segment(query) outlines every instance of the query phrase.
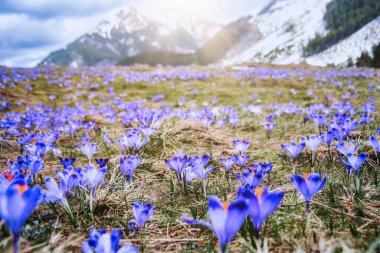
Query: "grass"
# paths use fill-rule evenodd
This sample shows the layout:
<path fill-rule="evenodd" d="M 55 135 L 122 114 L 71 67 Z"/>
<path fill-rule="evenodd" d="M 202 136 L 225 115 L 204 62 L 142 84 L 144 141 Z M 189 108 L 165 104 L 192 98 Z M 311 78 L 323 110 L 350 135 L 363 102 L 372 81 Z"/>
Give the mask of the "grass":
<path fill-rule="evenodd" d="M 217 105 L 231 106 L 239 111 L 240 120 L 236 127 L 228 126 L 221 127 L 214 125 L 208 128 L 193 120 L 171 117 L 157 124 L 158 130 L 140 153 L 144 163 L 136 170 L 133 184 L 124 189 L 119 164 L 120 157 L 127 154 L 116 142 L 106 149 L 102 139 L 102 132 L 109 132 L 115 140 L 130 127 L 136 127 L 136 123 L 125 125 L 118 119 L 110 125 L 101 112 L 95 111 L 84 118 L 74 117 L 80 120 L 96 122 L 101 132 L 90 131 L 91 140 L 98 143 L 99 151 L 95 156 L 110 158 L 105 184 L 96 191 L 94 219 L 88 215 L 86 202 L 80 200 L 78 190 L 69 196 L 69 202 L 79 223 L 74 229 L 62 207 L 55 205 L 56 211 L 45 204 L 41 204 L 27 222 L 23 232 L 22 248 L 24 252 L 80 252 L 82 243 L 87 237 L 91 227 L 104 228 L 124 228 L 122 244 L 129 243 L 138 246 L 141 252 L 212 252 L 218 250 L 217 241 L 211 231 L 197 226 L 191 227 L 180 221 L 182 216 L 207 219 L 207 199 L 203 196 L 201 183 L 197 181 L 188 185 L 186 194 L 176 182 L 174 173 L 164 164 L 164 159 L 171 157 L 180 149 L 192 156 L 207 153 L 212 155 L 212 164 L 218 167 L 218 171 L 211 174 L 208 180 L 208 195 L 215 195 L 226 200 L 234 200 L 240 183 L 236 180 L 227 181 L 218 157 L 235 154 L 231 141 L 238 138 L 250 140 L 250 162 L 271 161 L 274 167 L 270 177 L 266 177 L 263 183 L 273 190 L 284 190 L 285 198 L 279 208 L 265 223 L 262 236 L 270 252 L 291 252 L 295 251 L 320 252 L 374 252 L 379 249 L 380 205 L 379 170 L 374 152 L 367 140 L 380 123 L 378 110 L 373 113 L 374 122 L 369 126 L 360 125 L 352 135 L 361 137 L 364 142 L 362 149 L 370 154 L 365 166 L 361 167 L 362 190 L 360 195 L 354 193 L 354 177 L 349 177 L 339 159 L 337 151 L 332 150 L 334 160 L 329 162 L 326 147 L 320 145 L 314 171 L 327 173 L 328 179 L 323 191 L 315 196 L 312 201 L 311 234 L 305 234 L 304 227 L 306 219 L 304 201 L 290 183 L 291 160 L 281 149 L 280 144 L 299 141 L 300 137 L 318 133 L 318 127 L 312 122 L 303 122 L 304 111 L 300 116 L 284 114 L 275 121 L 277 125 L 268 140 L 264 128 L 260 125 L 273 110 L 267 107 L 273 103 L 284 104 L 291 102 L 303 108 L 318 103 L 332 104 L 325 97 L 331 93 L 339 101 L 345 92 L 358 93 L 357 97 L 350 100 L 355 108 L 368 101 L 368 96 L 379 97 L 380 91 L 368 92 L 369 83 L 379 85 L 379 76 L 365 77 L 337 76 L 330 83 L 332 69 L 281 67 L 266 66 L 262 68 L 276 72 L 276 74 L 244 78 L 248 72 L 229 69 L 194 68 L 201 72 L 216 73 L 205 80 L 192 78 L 188 80 L 173 79 L 148 83 L 140 80 L 127 82 L 123 76 L 152 76 L 158 70 L 165 72 L 178 72 L 180 69 L 156 68 L 136 66 L 129 68 L 115 67 L 102 69 L 106 76 L 116 72 L 114 81 L 105 86 L 102 77 L 92 74 L 100 69 L 82 69 L 69 78 L 65 73 L 73 70 L 61 68 L 53 71 L 57 76 L 50 78 L 42 75 L 34 80 L 18 82 L 14 88 L 8 87 L 0 92 L 12 106 L 5 110 L 23 112 L 28 107 L 42 103 L 54 108 L 77 107 L 80 101 L 87 109 L 91 104 L 103 109 L 111 99 L 108 88 L 112 86 L 116 96 L 125 101 L 146 100 L 145 108 L 159 108 L 158 103 L 150 101 L 155 94 L 165 94 L 165 104 L 184 110 L 201 107 L 205 101 L 210 105 L 212 97 L 218 97 Z M 146 226 L 136 235 L 127 230 L 127 221 L 133 218 L 132 206 L 135 201 L 150 202 L 156 206 L 156 212 Z M 61 135 L 55 146 L 66 156 L 76 156 L 76 166 L 86 166 L 87 158 L 72 146 L 80 140 L 84 132 L 82 128 L 75 136 Z M 229 252 L 248 252 L 253 250 L 247 231 L 250 226 L 246 223 L 230 245 Z M 3 165 L 10 159 L 16 159 L 19 154 L 17 141 L 13 138 L 0 143 L 0 160 Z M 45 168 L 37 180 L 43 186 L 41 179 L 47 176 L 55 177 L 54 168 L 62 168 L 57 157 L 46 155 Z M 0 229 L 0 250 L 7 251 L 11 250 L 11 238 L 3 224 Z M 307 149 L 297 160 L 297 172 L 302 173 L 311 171 Z M 266 105 L 264 113 L 259 115 L 242 110 L 240 104 Z M 349 79 L 356 88 L 355 92 L 347 89 Z M 186 96 L 186 101 L 181 108 L 178 104 L 182 96 Z M 98 89 L 92 89 L 88 86 L 94 83 L 100 84 Z M 345 85 L 342 89 L 333 83 L 339 81 Z M 91 99 L 87 96 L 93 91 L 98 95 Z M 47 84 L 50 79 L 59 80 L 56 84 Z M 313 89 L 313 96 L 307 96 L 307 89 Z M 72 89 L 64 86 L 64 82 L 71 82 Z M 27 84 L 31 85 L 32 91 L 24 90 Z M 48 95 L 56 95 L 56 100 L 50 100 Z M 199 91 L 199 95 L 191 95 L 194 89 Z M 289 89 L 295 89 L 298 93 L 294 96 Z M 257 100 L 252 100 L 252 94 L 258 94 Z M 277 90 L 283 91 L 281 97 L 276 94 Z M 25 73 L 32 74 L 31 70 L 25 69 Z M 322 81 L 323 87 L 315 88 Z M 4 119 L 6 111 L 0 114 Z M 233 171 L 238 172 L 238 168 L 234 166 Z M 376 109 L 380 106 L 377 98 Z M 116 109 L 119 114 L 124 109 Z M 349 70 L 336 70 L 342 72 Z"/>

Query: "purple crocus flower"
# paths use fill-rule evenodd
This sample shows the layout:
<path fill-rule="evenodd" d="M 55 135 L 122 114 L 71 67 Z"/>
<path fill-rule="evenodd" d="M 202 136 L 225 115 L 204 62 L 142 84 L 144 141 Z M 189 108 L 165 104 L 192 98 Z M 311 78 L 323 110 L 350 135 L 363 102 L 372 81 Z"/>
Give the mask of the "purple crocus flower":
<path fill-rule="evenodd" d="M 338 151 L 345 156 L 347 156 L 348 153 L 354 153 L 358 152 L 362 144 L 358 144 L 360 145 L 356 146 L 356 143 L 357 145 L 356 141 L 351 141 L 350 143 L 346 142 L 342 142 L 335 146 Z"/>
<path fill-rule="evenodd" d="M 240 187 L 238 194 L 238 196 L 245 199 L 249 201 L 248 209 L 248 213 L 250 216 L 253 222 L 256 234 L 257 240 L 259 237 L 260 230 L 265 220 L 277 209 L 281 202 L 283 198 L 284 192 L 282 191 L 273 191 L 269 192 L 267 187 L 257 188 L 253 191 L 248 187 Z"/>
<path fill-rule="evenodd" d="M 79 144 L 78 147 L 81 152 L 86 155 L 87 159 L 88 157 L 89 164 L 91 164 L 91 159 L 94 154 L 98 152 L 98 150 L 96 144 L 96 143 L 83 142 Z"/>
<path fill-rule="evenodd" d="M 186 223 L 192 225 L 196 225 L 196 224 L 204 226 L 212 230 L 217 237 L 219 242 L 220 247 L 220 251 L 224 253 L 227 249 L 227 245 L 231 242 L 234 236 L 240 228 L 245 219 L 247 213 L 248 205 L 247 200 L 243 199 L 238 199 L 230 203 L 226 202 L 222 203 L 217 197 L 211 196 L 209 199 L 209 205 L 208 207 L 210 216 L 211 224 L 205 221 L 201 220 L 195 220 L 184 218 L 181 219 Z"/>
<path fill-rule="evenodd" d="M 236 162 L 236 161 L 235 157 L 231 156 L 230 156 L 226 158 L 220 158 L 220 161 L 223 165 L 228 174 L 228 179 L 230 182 L 230 170 L 232 167 Z"/>
<path fill-rule="evenodd" d="M 142 160 L 138 155 L 134 156 L 130 155 L 128 157 L 124 157 L 120 158 L 120 169 L 122 170 L 124 177 L 124 183 L 127 175 L 129 177 L 129 181 L 132 182 L 133 180 L 133 174 L 136 169 L 141 165 Z"/>
<path fill-rule="evenodd" d="M 372 116 L 368 114 L 361 114 L 360 117 L 361 119 L 360 124 L 365 125 L 370 124 L 372 121 Z"/>
<path fill-rule="evenodd" d="M 186 172 L 186 179 L 188 179 L 189 175 L 187 174 L 191 174 L 189 179 L 192 179 L 192 173 L 195 177 L 199 177 L 202 181 L 203 185 L 203 189 L 205 197 L 206 197 L 207 193 L 206 192 L 206 180 L 208 176 L 209 173 L 217 170 L 214 166 L 210 166 L 206 167 L 210 159 L 210 155 L 204 154 L 201 159 L 199 156 L 195 156 L 194 158 L 190 160 L 189 164 L 189 168 Z"/>
<path fill-rule="evenodd" d="M 139 252 L 138 248 L 130 245 L 126 245 L 119 248 L 119 242 L 121 237 L 122 231 L 121 229 L 113 229 L 110 231 L 103 229 L 99 232 L 94 228 L 91 229 L 88 239 L 82 244 L 82 251 L 85 253 L 92 253 L 96 252 L 107 253 L 137 253 Z"/>
<path fill-rule="evenodd" d="M 309 204 L 313 196 L 322 189 L 325 184 L 326 180 L 326 172 L 322 180 L 320 180 L 320 175 L 316 173 L 305 173 L 304 176 L 297 174 L 291 176 L 291 180 L 295 188 L 302 194 L 306 201 L 306 209 L 307 213 L 310 213 L 310 208 Z"/>
<path fill-rule="evenodd" d="M 259 162 L 261 163 L 257 163 L 251 164 L 251 167 L 253 167 L 256 173 L 262 173 L 264 177 L 264 175 L 271 172 L 273 168 L 273 164 L 270 162 L 263 162 L 265 163 Z"/>
<path fill-rule="evenodd" d="M 325 115 L 316 115 L 310 118 L 317 124 L 320 129 L 325 125 L 328 120 L 328 117 Z"/>
<path fill-rule="evenodd" d="M 302 141 L 307 145 L 312 152 L 312 164 L 314 164 L 316 154 L 318 147 L 322 142 L 323 140 L 323 136 L 311 135 L 310 134 L 309 138 L 303 137 L 301 137 Z"/>
<path fill-rule="evenodd" d="M 292 144 L 281 144 L 281 147 L 287 152 L 291 154 L 292 158 L 293 165 L 295 171 L 295 165 L 296 159 L 300 152 L 304 149 L 306 145 L 305 142 L 300 142 L 302 143 L 298 144 L 294 142 L 290 143 Z"/>
<path fill-rule="evenodd" d="M 180 183 L 181 182 L 182 182 L 183 171 L 189 160 L 188 156 L 184 155 L 180 155 L 178 156 L 174 156 L 173 159 L 165 159 L 165 163 L 173 170 L 177 173 L 176 175 Z"/>
<path fill-rule="evenodd" d="M 128 221 L 128 227 L 133 230 L 133 231 L 138 232 L 142 227 L 151 217 L 154 214 L 156 207 L 149 203 L 148 202 L 145 206 L 140 202 L 135 202 L 133 206 L 133 211 L 134 217 L 135 219 Z"/>
<path fill-rule="evenodd" d="M 73 165 L 75 161 L 76 158 L 74 157 L 69 158 L 65 158 L 59 157 L 61 163 L 65 170 L 68 167 Z"/>
<path fill-rule="evenodd" d="M 371 136 L 369 139 L 369 140 L 375 151 L 375 152 L 379 154 L 380 152 L 380 147 L 379 143 L 380 141 L 380 137 L 378 138 L 374 137 L 376 136 Z"/>
<path fill-rule="evenodd" d="M 263 178 L 263 174 L 260 172 L 256 172 L 252 169 L 251 168 L 247 168 L 247 170 L 242 172 L 242 175 L 235 173 L 236 178 L 241 182 L 242 182 L 244 186 L 250 187 L 254 189 L 262 182 Z"/>
<path fill-rule="evenodd" d="M 18 249 L 20 236 L 19 234 L 22 227 L 25 222 L 32 213 L 41 202 L 43 196 L 41 188 L 37 186 L 30 188 L 25 184 L 14 184 L 7 187 L 6 191 L 0 192 L 0 218 L 4 221 L 13 237 L 14 252 L 18 253 Z"/>
<path fill-rule="evenodd" d="M 250 158 L 250 155 L 243 155 L 237 156 L 239 155 L 234 155 L 235 160 L 239 167 L 242 168 L 245 164 Z"/>
<path fill-rule="evenodd" d="M 69 168 L 65 169 L 61 172 L 58 170 L 56 170 L 56 174 L 58 179 L 60 182 L 60 186 L 65 196 L 69 191 L 70 193 L 71 189 L 78 186 L 80 182 L 79 181 L 79 175 L 71 168 L 73 167 L 67 167 Z"/>
<path fill-rule="evenodd" d="M 210 127 L 211 123 L 212 125 L 213 119 L 211 116 L 205 115 L 201 117 L 200 120 L 202 124 L 206 127 Z"/>
<path fill-rule="evenodd" d="M 321 144 L 323 140 L 322 136 L 312 135 L 310 135 L 309 138 L 303 137 L 301 137 L 302 141 L 306 144 L 313 153 L 316 153 L 317 150 L 319 145 Z"/>
<path fill-rule="evenodd" d="M 67 193 L 66 189 L 66 185 L 62 182 L 59 187 L 54 178 L 47 177 L 45 180 L 45 185 L 47 189 L 45 192 L 45 200 L 47 203 L 51 203 L 58 202 L 65 210 L 69 216 L 75 226 L 76 223 L 72 212 L 69 204 L 66 198 L 66 193 Z"/>
<path fill-rule="evenodd" d="M 98 158 L 100 159 L 95 159 L 96 163 L 98 164 L 100 168 L 106 167 L 109 160 L 108 158 Z"/>
<path fill-rule="evenodd" d="M 29 165 L 30 170 L 32 175 L 35 176 L 38 172 L 42 171 L 44 167 L 44 163 L 42 161 L 38 160 L 33 160 L 35 161 L 32 161 Z"/>
<path fill-rule="evenodd" d="M 326 132 L 328 133 L 322 133 L 322 135 L 321 135 L 324 142 L 328 147 L 329 151 L 330 150 L 332 139 L 333 141 L 334 135 L 331 131 Z"/>
<path fill-rule="evenodd" d="M 267 137 L 270 138 L 270 133 L 272 129 L 277 125 L 273 123 L 263 123 L 262 125 L 264 126 L 267 131 Z"/>
<path fill-rule="evenodd" d="M 151 128 L 145 125 L 144 125 L 140 127 L 140 131 L 144 134 L 146 139 L 149 139 L 151 135 L 152 135 L 158 130 L 155 128 Z"/>
<path fill-rule="evenodd" d="M 130 148 L 134 148 L 138 151 L 145 145 L 146 145 L 149 140 L 148 138 L 142 139 L 142 137 L 140 131 L 136 129 L 129 129 L 127 135 L 120 135 L 121 139 L 118 140 L 119 143 L 123 149 Z"/>
<path fill-rule="evenodd" d="M 347 153 L 346 158 L 347 156 L 347 161 L 345 161 L 341 156 L 341 161 L 346 165 L 348 166 L 348 171 L 350 174 L 351 169 L 354 169 L 356 177 L 358 177 L 358 173 L 359 169 L 363 164 L 365 161 L 367 157 L 367 154 L 365 153 L 359 153 L 361 154 L 355 153 Z"/>
<path fill-rule="evenodd" d="M 233 140 L 233 145 L 237 151 L 238 150 L 241 153 L 245 153 L 250 145 L 250 142 L 246 140 L 240 141 L 242 140 Z"/>
<path fill-rule="evenodd" d="M 81 181 L 84 185 L 81 186 L 87 186 L 90 191 L 90 208 L 92 214 L 93 208 L 93 201 L 96 187 L 100 184 L 103 183 L 104 178 L 108 168 L 104 168 L 98 169 L 94 166 L 90 164 L 85 169 L 80 171 Z"/>

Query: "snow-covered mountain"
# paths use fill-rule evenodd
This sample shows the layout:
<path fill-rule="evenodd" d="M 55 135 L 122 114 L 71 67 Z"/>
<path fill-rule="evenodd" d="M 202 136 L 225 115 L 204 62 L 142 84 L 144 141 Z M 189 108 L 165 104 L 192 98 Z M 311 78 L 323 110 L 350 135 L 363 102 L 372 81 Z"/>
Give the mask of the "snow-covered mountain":
<path fill-rule="evenodd" d="M 208 64 L 212 63 L 228 65 L 248 62 L 260 62 L 278 64 L 295 64 L 305 61 L 310 64 L 323 66 L 328 64 L 345 65 L 351 57 L 353 63 L 365 51 L 370 52 L 373 46 L 380 43 L 380 17 L 356 27 L 356 32 L 345 38 L 321 52 L 306 57 L 304 50 L 306 45 L 318 35 L 323 37 L 331 32 L 326 29 L 324 17 L 328 3 L 335 0 L 268 0 L 268 4 L 257 14 L 246 15 L 224 26 L 198 16 L 172 12 L 145 15 L 132 8 L 124 7 L 113 10 L 92 30 L 82 36 L 65 48 L 52 53 L 39 65 L 79 66 L 86 65 L 123 64 L 127 65 L 137 63 L 157 64 L 161 63 L 177 65 L 186 64 Z"/>
<path fill-rule="evenodd" d="M 262 35 L 261 39 L 253 43 L 247 43 L 241 53 L 230 55 L 221 61 L 224 64 L 238 64 L 244 62 L 261 62 L 277 64 L 295 64 L 305 61 L 312 65 L 324 66 L 328 64 L 343 65 L 347 64 L 349 59 L 356 60 L 363 52 L 367 52 L 371 53 L 372 47 L 380 43 L 380 16 L 367 24 L 350 36 L 337 43 L 326 50 L 314 55 L 308 57 L 304 57 L 304 48 L 311 39 L 315 38 L 316 34 L 323 36 L 327 34 L 323 18 L 326 10 L 326 5 L 333 0 L 273 0 L 255 18 L 250 21 L 252 26 L 257 26 Z"/>
<path fill-rule="evenodd" d="M 325 66 L 323 65 L 330 64 L 339 65 L 347 63 L 350 59 L 355 62 L 355 60 L 359 58 L 363 52 L 368 52 L 372 57 L 372 48 L 376 45 L 380 43 L 380 16 L 375 19 L 363 27 L 347 38 L 332 46 L 326 50 L 322 52 L 307 58 L 306 60 L 307 64 Z"/>
<path fill-rule="evenodd" d="M 65 48 L 59 50 L 52 53 L 39 64 L 42 65 L 48 65 L 71 66 L 92 65 L 113 64 L 118 63 L 121 59 L 152 51 L 162 51 L 178 53 L 190 53 L 194 52 L 220 29 L 221 25 L 206 19 L 190 15 L 178 17 L 173 13 L 164 14 L 165 19 L 160 19 L 148 17 L 143 15 L 133 8 L 124 7 L 113 10 L 92 30 L 82 36 Z M 168 22 L 167 23 L 161 22 L 166 19 Z"/>
<path fill-rule="evenodd" d="M 246 44 L 246 49 L 240 54 L 224 59 L 223 63 L 258 62 L 268 62 L 276 64 L 282 64 L 297 63 L 303 60 L 303 48 L 307 43 L 311 39 L 318 33 L 322 35 L 326 33 L 323 22 L 323 16 L 325 11 L 326 5 L 330 0 L 279 0 L 272 1 L 270 5 L 261 12 L 256 18 L 251 20 L 251 25 L 257 25 L 262 35 L 262 39 L 255 43 Z"/>

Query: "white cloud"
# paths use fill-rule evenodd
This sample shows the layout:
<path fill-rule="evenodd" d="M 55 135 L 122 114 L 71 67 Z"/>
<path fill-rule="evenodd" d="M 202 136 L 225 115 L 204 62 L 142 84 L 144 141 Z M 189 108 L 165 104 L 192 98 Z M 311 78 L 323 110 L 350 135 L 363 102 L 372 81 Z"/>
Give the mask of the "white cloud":
<path fill-rule="evenodd" d="M 252 14 L 268 0 L 194 0 L 190 1 L 178 0 L 67 0 L 63 1 L 51 0 L 15 1 L 13 0 L 0 0 L 0 25 L 0 49 L 0 65 L 27 67 L 34 66 L 51 52 L 63 47 L 96 26 L 107 12 L 114 8 L 124 5 L 128 5 L 133 6 L 142 11 L 153 16 L 168 10 L 175 10 L 184 12 L 188 11 L 192 11 L 199 15 L 222 23 L 226 23 L 243 15 Z"/>

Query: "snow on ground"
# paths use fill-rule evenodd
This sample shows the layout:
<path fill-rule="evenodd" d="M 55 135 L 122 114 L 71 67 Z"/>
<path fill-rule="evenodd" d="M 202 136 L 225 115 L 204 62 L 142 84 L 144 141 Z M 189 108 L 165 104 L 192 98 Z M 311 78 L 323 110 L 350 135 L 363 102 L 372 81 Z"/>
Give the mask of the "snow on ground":
<path fill-rule="evenodd" d="M 362 52 L 366 52 L 372 53 L 372 47 L 380 43 L 380 16 L 375 19 L 344 40 L 322 52 L 306 59 L 307 63 L 313 65 L 324 66 L 328 64 L 332 64 L 337 65 L 346 64 L 350 57 L 355 63 L 357 58 L 361 56 Z"/>

